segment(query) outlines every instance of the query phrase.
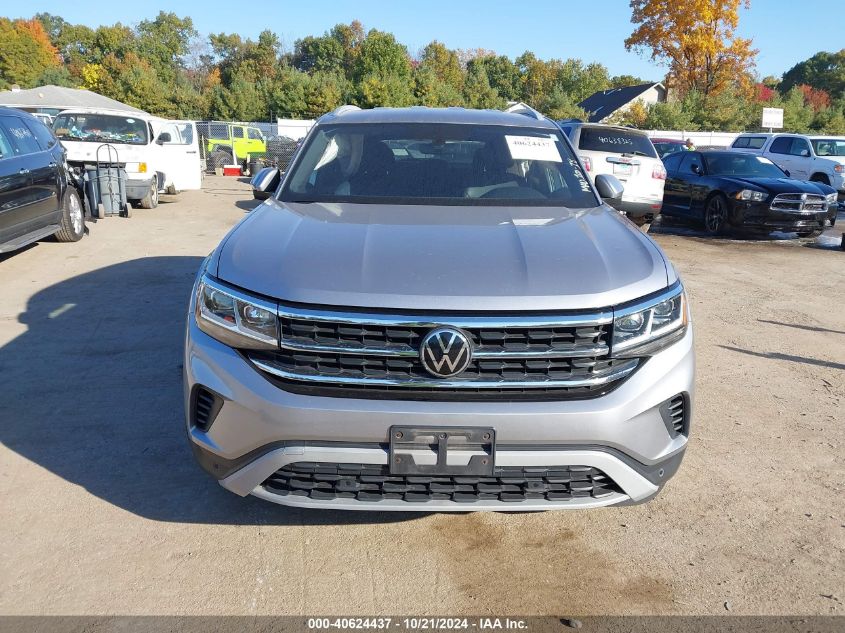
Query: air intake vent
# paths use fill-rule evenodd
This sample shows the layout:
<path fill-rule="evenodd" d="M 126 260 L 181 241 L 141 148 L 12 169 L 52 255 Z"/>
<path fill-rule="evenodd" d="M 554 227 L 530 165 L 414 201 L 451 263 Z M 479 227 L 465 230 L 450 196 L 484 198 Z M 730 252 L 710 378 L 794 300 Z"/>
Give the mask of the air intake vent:
<path fill-rule="evenodd" d="M 686 398 L 682 393 L 678 395 L 660 405 L 660 412 L 670 434 L 673 438 L 681 434 L 687 435 L 686 404 Z"/>
<path fill-rule="evenodd" d="M 223 402 L 221 398 L 217 396 L 213 393 L 202 387 L 195 388 L 193 403 L 193 424 L 200 430 L 207 431 L 213 422 L 222 407 Z"/>

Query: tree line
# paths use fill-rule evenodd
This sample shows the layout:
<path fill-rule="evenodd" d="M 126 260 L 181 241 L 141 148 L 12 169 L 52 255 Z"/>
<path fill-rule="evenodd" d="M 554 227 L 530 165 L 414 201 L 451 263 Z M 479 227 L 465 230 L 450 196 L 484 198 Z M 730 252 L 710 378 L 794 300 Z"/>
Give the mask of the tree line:
<path fill-rule="evenodd" d="M 556 119 L 588 117 L 577 104 L 596 91 L 647 82 L 635 76 L 611 76 L 605 66 L 576 59 L 540 59 L 529 50 L 514 59 L 487 49 L 455 50 L 436 40 L 413 54 L 389 32 L 365 28 L 359 21 L 337 25 L 322 35 L 306 36 L 287 48 L 272 30 L 263 30 L 255 40 L 224 32 L 200 38 L 190 18 L 162 11 L 156 17 L 131 26 L 118 24 L 93 27 L 68 22 L 45 12 L 25 21 L 0 18 L 0 90 L 16 84 L 23 88 L 51 84 L 89 89 L 163 117 L 257 121 L 278 117 L 311 118 L 348 102 L 364 107 L 421 105 L 502 108 L 509 101 L 522 101 Z M 667 65 L 671 101 L 649 107 L 637 104 L 613 122 L 653 129 L 758 129 L 762 106 L 784 107 L 786 129 L 845 134 L 845 51 L 818 54 L 787 71 L 781 79 L 770 77 L 757 81 L 753 73 L 754 52 L 747 41 L 735 36 L 736 12 L 698 14 L 686 9 L 654 0 L 632 0 L 632 22 L 637 26 L 625 45 Z M 741 0 L 697 0 L 729 8 Z M 644 10 L 651 3 L 670 8 L 668 15 Z"/>

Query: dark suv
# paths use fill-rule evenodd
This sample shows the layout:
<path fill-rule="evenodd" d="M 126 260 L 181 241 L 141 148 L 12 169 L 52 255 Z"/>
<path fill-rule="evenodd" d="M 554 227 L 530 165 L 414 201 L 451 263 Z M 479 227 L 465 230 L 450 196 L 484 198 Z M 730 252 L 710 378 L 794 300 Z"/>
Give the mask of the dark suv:
<path fill-rule="evenodd" d="M 78 241 L 84 235 L 84 215 L 83 208 L 75 188 L 69 181 L 65 166 L 65 151 L 50 129 L 30 114 L 10 108 L 0 108 L 0 253 L 15 250 L 52 234 L 62 242 Z"/>

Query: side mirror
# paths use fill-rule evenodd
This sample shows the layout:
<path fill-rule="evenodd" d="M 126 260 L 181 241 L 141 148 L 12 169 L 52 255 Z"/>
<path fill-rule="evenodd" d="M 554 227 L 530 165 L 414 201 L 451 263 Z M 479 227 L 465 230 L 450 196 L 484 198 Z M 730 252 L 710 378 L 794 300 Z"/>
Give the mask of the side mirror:
<path fill-rule="evenodd" d="M 279 186 L 281 178 L 281 173 L 277 168 L 271 167 L 266 167 L 257 172 L 250 182 L 252 186 L 254 198 L 263 200 L 269 198 Z"/>
<path fill-rule="evenodd" d="M 624 188 L 621 182 L 614 176 L 607 174 L 600 174 L 595 177 L 595 186 L 600 196 L 604 200 L 616 200 L 621 198 Z"/>
<path fill-rule="evenodd" d="M 800 155 L 803 157 L 808 157 L 810 154 L 809 150 L 805 149 L 803 150 L 801 150 Z"/>
<path fill-rule="evenodd" d="M 170 133 L 162 132 L 156 140 L 157 144 L 161 145 L 165 143 L 170 143 L 172 140 Z"/>
<path fill-rule="evenodd" d="M 701 175 L 702 171 L 700 165 L 696 164 L 692 164 L 691 166 L 691 170 L 694 174 L 699 175 Z"/>

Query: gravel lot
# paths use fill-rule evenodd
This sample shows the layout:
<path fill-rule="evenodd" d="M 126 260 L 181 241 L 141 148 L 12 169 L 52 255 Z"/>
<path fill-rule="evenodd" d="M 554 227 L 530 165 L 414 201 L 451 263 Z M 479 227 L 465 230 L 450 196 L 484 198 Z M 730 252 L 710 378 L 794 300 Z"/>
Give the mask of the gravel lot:
<path fill-rule="evenodd" d="M 166 199 L 157 210 L 137 210 L 131 219 L 111 218 L 90 226 L 91 235 L 75 246 L 44 242 L 0 260 L 0 376 L 3 388 L 0 418 L 0 612 L 7 614 L 652 614 L 726 614 L 726 601 L 732 614 L 845 614 L 845 415 L 845 253 L 788 240 L 765 242 L 702 239 L 686 233 L 655 235 L 684 277 L 692 301 L 698 348 L 698 405 L 690 447 L 680 472 L 653 503 L 629 508 L 530 514 L 407 515 L 302 511 L 237 497 L 219 487 L 194 464 L 184 434 L 181 395 L 181 338 L 188 292 L 200 261 L 253 205 L 246 185 L 234 179 L 209 177 L 204 190 Z"/>

